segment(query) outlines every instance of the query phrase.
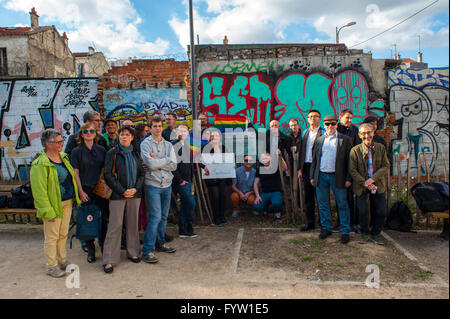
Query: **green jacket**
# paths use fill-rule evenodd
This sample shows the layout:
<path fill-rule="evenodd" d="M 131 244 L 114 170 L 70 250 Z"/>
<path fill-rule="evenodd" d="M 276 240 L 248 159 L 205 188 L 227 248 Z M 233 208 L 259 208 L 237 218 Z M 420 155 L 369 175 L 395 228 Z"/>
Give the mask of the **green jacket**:
<path fill-rule="evenodd" d="M 38 158 L 33 161 L 30 173 L 30 181 L 35 207 L 37 211 L 36 217 L 49 220 L 55 218 L 62 218 L 62 207 L 60 187 L 56 167 L 52 164 L 44 151 L 42 151 Z M 68 154 L 61 152 L 60 155 L 64 164 L 71 175 L 74 188 L 74 199 L 79 207 L 81 203 L 79 197 L 73 169 L 69 161 Z"/>
<path fill-rule="evenodd" d="M 365 189 L 364 184 L 368 177 L 367 156 L 368 148 L 363 142 L 351 149 L 350 153 L 349 172 L 352 178 L 353 192 L 360 197 Z M 385 148 L 381 143 L 373 143 L 373 151 L 372 156 L 373 170 L 374 172 L 372 178 L 375 182 L 375 184 L 378 188 L 376 193 L 380 194 L 386 192 L 386 179 L 390 165 Z"/>

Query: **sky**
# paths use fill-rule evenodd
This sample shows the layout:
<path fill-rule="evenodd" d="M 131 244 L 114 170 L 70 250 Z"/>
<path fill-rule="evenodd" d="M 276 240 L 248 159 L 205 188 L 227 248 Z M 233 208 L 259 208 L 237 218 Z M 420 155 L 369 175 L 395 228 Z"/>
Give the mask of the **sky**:
<path fill-rule="evenodd" d="M 340 43 L 344 43 L 347 47 L 372 52 L 374 58 L 392 58 L 396 50 L 404 58 L 416 59 L 420 47 L 424 61 L 431 67 L 444 67 L 449 65 L 449 0 L 350 0 L 340 1 L 318 0 L 193 0 L 194 34 L 196 44 L 221 44 L 226 34 L 230 44 L 291 43 L 336 43 L 336 27 L 341 27 L 353 21 L 357 24 L 341 29 L 339 35 Z M 29 12 L 33 6 L 38 13 L 40 26 L 55 25 L 61 35 L 66 32 L 69 39 L 69 46 L 72 52 L 87 52 L 89 46 L 93 46 L 111 61 L 130 57 L 153 58 L 174 58 L 187 61 L 187 46 L 190 42 L 189 19 L 189 0 L 0 0 L 0 27 L 30 26 Z M 410 17 L 412 17 L 391 30 L 369 41 L 365 41 Z M 421 12 L 427 5 L 432 5 Z"/>

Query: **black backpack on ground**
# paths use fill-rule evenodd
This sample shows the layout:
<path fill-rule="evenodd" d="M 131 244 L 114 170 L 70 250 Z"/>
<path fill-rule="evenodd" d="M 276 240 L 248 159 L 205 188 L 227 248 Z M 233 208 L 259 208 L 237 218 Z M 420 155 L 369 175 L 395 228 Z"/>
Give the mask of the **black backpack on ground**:
<path fill-rule="evenodd" d="M 387 218 L 386 226 L 391 229 L 403 232 L 411 232 L 412 227 L 413 223 L 413 220 L 411 212 L 406 204 L 401 201 L 397 201 L 392 207 Z"/>
<path fill-rule="evenodd" d="M 27 183 L 25 184 L 20 186 L 15 189 L 10 189 L 11 195 L 10 208 L 19 208 L 34 209 L 34 201 L 30 185 L 31 184 Z"/>
<path fill-rule="evenodd" d="M 430 183 L 427 182 L 423 183 L 418 183 L 411 188 L 411 192 L 418 206 L 423 213 L 432 212 L 441 212 L 449 209 L 449 188 L 448 183 L 436 182 L 432 182 Z"/>

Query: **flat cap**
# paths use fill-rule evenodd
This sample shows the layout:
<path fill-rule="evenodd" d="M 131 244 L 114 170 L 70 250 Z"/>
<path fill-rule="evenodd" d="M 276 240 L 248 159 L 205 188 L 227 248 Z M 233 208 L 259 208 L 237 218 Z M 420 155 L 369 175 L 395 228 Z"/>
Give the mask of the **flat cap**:
<path fill-rule="evenodd" d="M 325 117 L 323 121 L 325 122 L 328 121 L 338 121 L 338 118 L 334 115 L 328 115 L 326 116 Z"/>

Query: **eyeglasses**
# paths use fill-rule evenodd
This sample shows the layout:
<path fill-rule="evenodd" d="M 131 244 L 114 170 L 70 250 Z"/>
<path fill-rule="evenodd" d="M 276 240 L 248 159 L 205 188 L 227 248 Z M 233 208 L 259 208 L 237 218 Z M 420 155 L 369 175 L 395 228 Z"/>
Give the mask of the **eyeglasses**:
<path fill-rule="evenodd" d="M 84 134 L 88 134 L 88 133 L 92 134 L 96 133 L 96 130 L 94 129 L 88 129 L 90 130 L 84 129 L 86 130 L 82 130 L 83 135 Z"/>
<path fill-rule="evenodd" d="M 326 126 L 331 126 L 329 125 L 334 126 L 338 123 L 336 122 L 328 122 L 323 124 Z"/>
<path fill-rule="evenodd" d="M 48 143 L 60 144 L 60 145 L 64 144 L 64 140 L 60 140 L 62 141 L 51 141 Z"/>

